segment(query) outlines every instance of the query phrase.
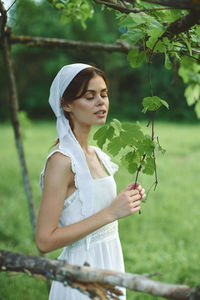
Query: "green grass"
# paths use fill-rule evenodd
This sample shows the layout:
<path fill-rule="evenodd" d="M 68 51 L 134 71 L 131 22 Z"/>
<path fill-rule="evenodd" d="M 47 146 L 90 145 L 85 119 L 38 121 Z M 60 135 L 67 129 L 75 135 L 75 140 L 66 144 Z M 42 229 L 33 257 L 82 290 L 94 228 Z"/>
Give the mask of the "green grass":
<path fill-rule="evenodd" d="M 200 267 L 199 262 L 200 240 L 199 220 L 200 210 L 199 174 L 200 168 L 200 125 L 182 125 L 163 123 L 156 123 L 156 133 L 160 138 L 160 143 L 167 151 L 164 156 L 160 155 L 157 160 L 158 168 L 158 177 L 159 183 L 156 191 L 151 191 L 146 201 L 142 207 L 142 215 L 136 214 L 123 219 L 119 220 L 119 228 L 126 269 L 127 272 L 143 274 L 157 272 L 161 274 L 152 278 L 171 283 L 187 284 L 194 287 L 199 284 Z M 36 255 L 38 254 L 33 238 L 29 219 L 29 215 L 14 138 L 11 126 L 7 124 L 0 124 L 1 143 L 0 152 L 1 161 L 0 200 L 1 205 L 0 214 L 0 249 L 13 251 Z M 32 126 L 26 129 L 26 137 L 24 141 L 25 152 L 37 211 L 39 207 L 40 198 L 39 175 L 49 148 L 54 142 L 56 133 L 55 128 L 55 123 L 35 121 Z M 23 274 L 12 276 L 5 272 L 0 272 L 0 300 L 33 300 L 38 299 L 43 300 L 48 299 L 48 289 L 45 281 L 36 279 Z M 121 167 L 116 175 L 116 179 L 119 191 L 129 183 L 134 180 L 134 176 L 128 174 L 126 170 Z M 128 291 L 127 300 L 141 300 L 162 299 L 144 294 Z M 139 180 L 147 191 L 153 182 L 153 178 L 141 175 Z M 61 251 L 55 251 L 50 253 L 48 257 L 55 258 Z"/>

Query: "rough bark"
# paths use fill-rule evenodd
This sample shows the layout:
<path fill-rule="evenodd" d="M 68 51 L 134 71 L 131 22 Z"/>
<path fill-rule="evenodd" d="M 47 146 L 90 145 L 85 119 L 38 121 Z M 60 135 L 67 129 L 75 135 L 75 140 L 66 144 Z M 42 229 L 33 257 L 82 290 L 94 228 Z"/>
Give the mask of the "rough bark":
<path fill-rule="evenodd" d="M 53 47 L 64 48 L 73 49 L 79 51 L 86 50 L 90 50 L 112 52 L 118 52 L 127 53 L 134 47 L 132 47 L 128 44 L 122 41 L 119 41 L 115 43 L 111 44 L 107 44 L 96 42 L 97 43 L 78 41 L 68 40 L 52 38 L 37 37 L 25 36 L 16 36 L 12 34 L 9 37 L 9 42 L 12 44 L 20 43 L 22 44 L 26 44 L 29 46 L 44 47 L 48 47 L 55 48 Z"/>
<path fill-rule="evenodd" d="M 148 2 L 150 3 L 159 5 L 158 9 L 160 9 L 160 5 L 166 7 L 166 8 L 170 7 L 171 8 L 178 9 L 195 10 L 200 8 L 200 2 L 197 0 L 175 0 L 177 1 L 171 0 L 144 0 L 144 2 Z M 93 0 L 95 3 L 100 4 L 104 4 L 115 9 L 120 10 L 121 8 L 121 11 L 124 10 L 123 12 L 127 13 L 132 12 L 139 12 L 141 11 L 136 8 L 132 7 L 131 6 L 126 4 L 129 3 L 133 5 L 135 4 L 135 0 Z"/>
<path fill-rule="evenodd" d="M 175 8 L 180 9 L 193 9 L 200 8 L 200 2 L 197 0 L 175 0 L 177 1 L 171 0 L 145 0 L 145 2 L 148 2 L 161 5 L 163 6 Z"/>
<path fill-rule="evenodd" d="M 171 39 L 172 39 L 174 35 L 184 32 L 187 32 L 190 28 L 196 24 L 200 24 L 200 13 L 198 12 L 193 12 L 195 11 L 191 12 L 188 15 L 181 18 L 172 23 L 168 26 L 166 31 L 164 35 Z"/>
<path fill-rule="evenodd" d="M 71 286 L 79 289 L 89 294 L 91 298 L 98 295 L 101 299 L 106 299 L 108 298 L 101 298 L 99 292 L 99 288 L 103 294 L 106 290 L 115 292 L 115 298 L 118 292 L 112 288 L 115 286 L 119 286 L 144 293 L 169 299 L 180 300 L 200 300 L 199 288 L 194 289 L 184 285 L 179 285 L 169 284 L 152 280 L 142 275 L 117 272 L 105 270 L 100 270 L 83 266 L 78 266 L 67 264 L 67 262 L 63 260 L 50 259 L 10 252 L 1 250 L 0 253 L 0 271 L 7 271 L 24 272 L 30 275 L 37 274 L 50 279 L 59 281 Z"/>
<path fill-rule="evenodd" d="M 18 117 L 18 101 L 16 85 L 15 78 L 13 70 L 12 63 L 10 56 L 9 45 L 7 39 L 6 35 L 1 42 L 1 47 L 3 55 L 5 65 L 7 73 L 8 82 L 9 96 L 9 106 L 11 121 L 13 126 L 16 143 L 17 148 L 19 156 L 22 173 L 24 184 L 25 189 L 27 197 L 29 208 L 30 217 L 32 226 L 33 235 L 35 236 L 36 221 L 35 214 L 34 204 L 32 195 L 32 191 L 31 187 L 24 153 L 22 140 L 19 120 Z"/>
<path fill-rule="evenodd" d="M 0 21 L 0 41 L 2 40 L 4 36 L 5 28 L 7 20 L 7 14 L 2 1 L 0 1 L 0 14 L 1 12 Z"/>

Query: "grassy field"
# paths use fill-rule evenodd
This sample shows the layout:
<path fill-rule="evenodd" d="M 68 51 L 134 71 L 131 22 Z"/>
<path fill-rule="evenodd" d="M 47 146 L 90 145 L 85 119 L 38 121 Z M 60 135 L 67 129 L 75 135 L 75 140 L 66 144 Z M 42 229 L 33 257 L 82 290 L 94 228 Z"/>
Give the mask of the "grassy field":
<path fill-rule="evenodd" d="M 159 273 L 154 279 L 171 283 L 187 284 L 191 286 L 199 285 L 200 267 L 199 261 L 200 245 L 200 193 L 199 188 L 200 178 L 200 125 L 180 125 L 164 123 L 156 123 L 156 133 L 160 138 L 160 143 L 167 151 L 164 156 L 160 155 L 157 159 L 159 182 L 156 192 L 151 191 L 142 208 L 142 215 L 136 214 L 119 221 L 119 229 L 127 272 L 143 274 L 144 273 Z M 23 186 L 21 174 L 12 128 L 7 124 L 2 124 L 0 128 L 1 143 L 0 152 L 1 161 L 0 176 L 0 249 L 2 249 L 36 255 L 38 254 L 32 235 L 27 204 Z M 37 211 L 39 207 L 40 198 L 39 181 L 39 175 L 49 148 L 54 142 L 56 134 L 54 123 L 42 122 L 35 122 L 25 131 L 26 137 L 24 141 L 25 150 Z M 48 291 L 46 282 L 22 274 L 13 276 L 3 272 L 0 275 L 0 300 L 33 300 L 37 299 L 44 300 L 48 299 Z M 118 192 L 134 179 L 122 166 L 116 176 Z M 144 294 L 128 291 L 127 300 L 141 300 L 162 299 Z M 141 175 L 139 180 L 147 191 L 153 182 L 153 178 Z M 50 252 L 47 257 L 55 258 L 61 251 Z"/>

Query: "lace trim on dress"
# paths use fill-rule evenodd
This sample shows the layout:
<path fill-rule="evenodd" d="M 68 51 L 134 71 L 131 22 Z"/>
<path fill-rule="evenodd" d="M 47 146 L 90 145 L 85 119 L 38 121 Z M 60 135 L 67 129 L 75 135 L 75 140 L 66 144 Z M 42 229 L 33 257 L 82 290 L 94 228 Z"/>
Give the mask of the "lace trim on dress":
<path fill-rule="evenodd" d="M 92 233 L 87 236 L 90 238 L 90 246 L 91 246 L 99 242 L 110 240 L 116 237 L 117 234 L 118 236 L 118 221 L 114 221 L 114 222 L 108 224 L 98 229 Z M 86 237 L 85 237 L 65 247 L 64 248 L 65 251 L 70 251 L 70 250 L 75 248 L 78 249 L 85 247 L 85 243 Z"/>

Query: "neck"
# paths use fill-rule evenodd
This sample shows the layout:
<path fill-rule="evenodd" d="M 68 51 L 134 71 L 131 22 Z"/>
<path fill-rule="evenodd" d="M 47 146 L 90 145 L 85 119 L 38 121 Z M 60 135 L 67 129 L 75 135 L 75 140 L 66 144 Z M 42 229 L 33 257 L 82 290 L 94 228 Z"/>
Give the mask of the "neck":
<path fill-rule="evenodd" d="M 89 136 L 91 129 L 92 126 L 90 125 L 76 124 L 74 127 L 73 132 L 77 140 L 85 153 L 89 152 L 89 146 L 88 142 L 89 140 Z"/>

